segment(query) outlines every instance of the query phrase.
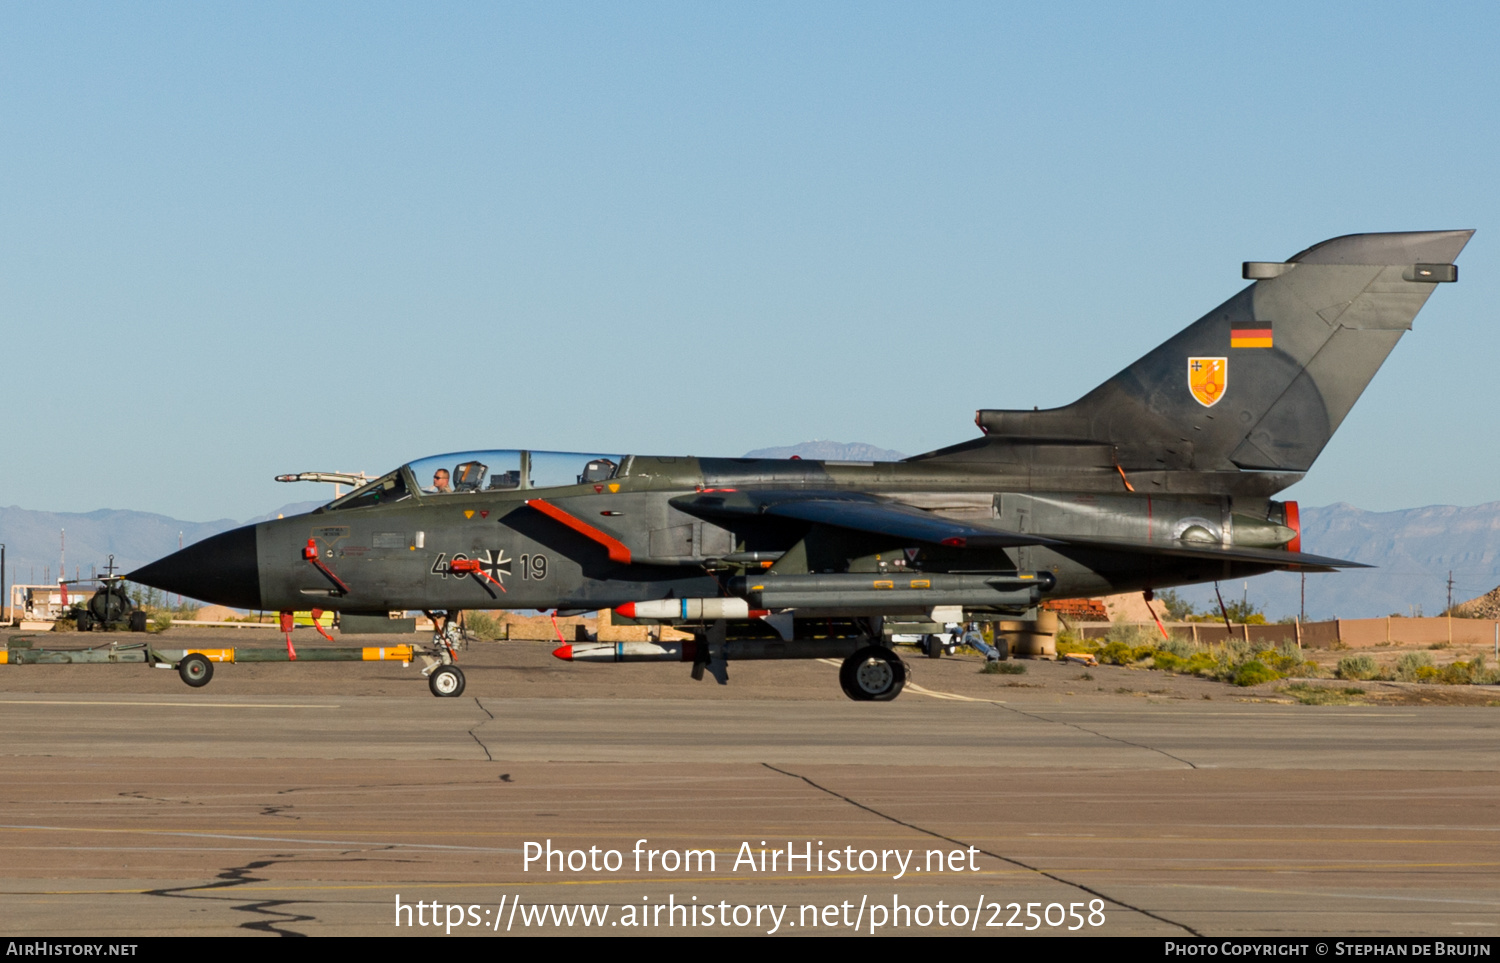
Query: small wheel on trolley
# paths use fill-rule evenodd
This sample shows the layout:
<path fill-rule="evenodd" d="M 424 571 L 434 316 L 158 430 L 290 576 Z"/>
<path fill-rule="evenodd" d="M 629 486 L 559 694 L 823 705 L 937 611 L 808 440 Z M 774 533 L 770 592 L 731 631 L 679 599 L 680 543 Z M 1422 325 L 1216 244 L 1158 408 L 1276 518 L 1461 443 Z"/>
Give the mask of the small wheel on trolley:
<path fill-rule="evenodd" d="M 207 685 L 213 677 L 214 669 L 212 662 L 205 656 L 199 653 L 190 653 L 179 662 L 177 667 L 180 677 L 188 686 L 197 688 Z"/>

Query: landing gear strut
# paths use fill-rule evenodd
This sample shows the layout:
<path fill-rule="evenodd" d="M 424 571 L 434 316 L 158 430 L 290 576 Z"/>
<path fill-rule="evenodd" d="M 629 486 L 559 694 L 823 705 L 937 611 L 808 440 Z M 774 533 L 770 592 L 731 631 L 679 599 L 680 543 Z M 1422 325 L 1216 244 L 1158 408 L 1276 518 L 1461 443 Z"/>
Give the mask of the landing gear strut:
<path fill-rule="evenodd" d="M 434 624 L 434 633 L 429 651 L 419 653 L 419 657 L 427 664 L 422 671 L 428 678 L 429 688 L 433 695 L 439 697 L 456 697 L 462 694 L 466 683 L 464 672 L 453 663 L 457 661 L 456 648 L 464 643 L 465 639 L 458 611 L 449 611 L 439 615 L 429 611 L 424 613 Z"/>

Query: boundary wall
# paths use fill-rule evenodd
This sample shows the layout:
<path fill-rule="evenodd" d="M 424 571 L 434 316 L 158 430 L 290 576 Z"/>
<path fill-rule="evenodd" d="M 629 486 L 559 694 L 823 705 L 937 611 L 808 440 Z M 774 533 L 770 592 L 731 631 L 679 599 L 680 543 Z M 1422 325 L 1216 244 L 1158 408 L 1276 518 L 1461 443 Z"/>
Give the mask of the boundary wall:
<path fill-rule="evenodd" d="M 1305 648 L 1331 648 L 1341 645 L 1352 649 L 1390 645 L 1427 646 L 1442 644 L 1457 646 L 1494 645 L 1500 631 L 1500 620 L 1441 617 L 1410 618 L 1388 617 L 1372 619 L 1340 619 L 1318 622 L 1254 625 L 1232 623 L 1233 636 L 1258 645 L 1276 646 L 1284 642 L 1298 643 Z M 1222 644 L 1230 633 L 1221 622 L 1164 622 L 1169 635 L 1203 644 Z M 1159 634 L 1154 622 L 1118 622 L 1114 623 L 1074 623 L 1071 630 L 1087 639 L 1098 639 L 1118 626 L 1134 626 Z"/>

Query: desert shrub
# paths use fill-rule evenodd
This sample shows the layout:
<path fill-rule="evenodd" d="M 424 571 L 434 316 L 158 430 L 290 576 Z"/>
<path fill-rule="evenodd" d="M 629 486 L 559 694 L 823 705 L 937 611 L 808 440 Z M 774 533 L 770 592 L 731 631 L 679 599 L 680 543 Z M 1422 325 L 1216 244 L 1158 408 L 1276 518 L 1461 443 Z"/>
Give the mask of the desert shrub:
<path fill-rule="evenodd" d="M 1072 653 L 1096 654 L 1101 647 L 1098 642 L 1086 640 L 1070 632 L 1065 631 L 1059 633 L 1055 639 L 1055 651 L 1059 656 Z"/>
<path fill-rule="evenodd" d="M 1462 685 L 1470 684 L 1473 680 L 1474 673 L 1472 663 L 1461 661 L 1455 661 L 1439 671 L 1437 681 L 1445 684 Z"/>
<path fill-rule="evenodd" d="M 1169 650 L 1162 648 L 1155 652 L 1152 658 L 1152 668 L 1165 671 L 1180 672 L 1184 670 L 1188 660 Z"/>
<path fill-rule="evenodd" d="M 468 634 L 474 638 L 485 641 L 495 641 L 507 638 L 507 630 L 503 620 L 483 612 L 470 612 L 464 614 L 464 626 Z"/>
<path fill-rule="evenodd" d="M 1252 686 L 1272 681 L 1280 677 L 1275 671 L 1258 660 L 1252 659 L 1237 666 L 1229 680 L 1236 685 L 1244 687 Z"/>
<path fill-rule="evenodd" d="M 1398 680 L 1411 682 L 1416 681 L 1423 681 L 1421 670 L 1426 669 L 1433 670 L 1427 674 L 1427 679 L 1435 678 L 1437 673 L 1430 656 L 1425 652 L 1408 652 L 1401 655 L 1396 662 L 1395 673 Z"/>
<path fill-rule="evenodd" d="M 1229 637 L 1225 642 L 1222 651 L 1232 662 L 1239 663 L 1252 658 L 1253 652 L 1253 647 L 1251 643 L 1242 638 Z"/>
<path fill-rule="evenodd" d="M 1478 654 L 1469 663 L 1471 684 L 1493 684 L 1500 683 L 1500 671 L 1488 668 L 1483 654 Z"/>
<path fill-rule="evenodd" d="M 1254 659 L 1260 662 L 1280 675 L 1289 675 L 1298 673 L 1304 663 L 1299 654 L 1293 649 L 1288 652 L 1288 646 L 1284 645 L 1279 649 L 1273 649 L 1262 650 L 1254 654 Z"/>
<path fill-rule="evenodd" d="M 1120 665 L 1124 666 L 1131 665 L 1151 657 L 1156 651 L 1155 646 L 1149 644 L 1133 646 L 1121 641 L 1111 641 L 1102 647 L 1096 654 L 1101 663 Z"/>
<path fill-rule="evenodd" d="M 1184 656 L 1163 647 L 1155 652 L 1152 662 L 1152 668 L 1186 674 L 1210 675 L 1217 669 L 1218 661 L 1214 655 L 1206 650 L 1190 646 L 1188 653 Z"/>
<path fill-rule="evenodd" d="M 1158 642 L 1162 641 L 1158 632 L 1153 628 L 1134 625 L 1115 625 L 1110 628 L 1105 638 L 1108 643 L 1118 642 L 1130 648 L 1143 648 L 1154 649 Z"/>
<path fill-rule="evenodd" d="M 1190 658 L 1199 651 L 1199 647 L 1190 640 L 1173 637 L 1160 642 L 1157 647 L 1159 652 L 1165 652 L 1184 660 Z"/>
<path fill-rule="evenodd" d="M 1354 687 L 1335 688 L 1310 685 L 1303 683 L 1295 683 L 1280 690 L 1305 705 L 1349 705 L 1357 696 L 1365 695 L 1365 690 Z"/>
<path fill-rule="evenodd" d="M 1351 680 L 1370 680 L 1376 678 L 1379 673 L 1378 665 L 1372 657 L 1364 655 L 1346 657 L 1339 660 L 1336 671 L 1337 676 L 1342 679 Z"/>

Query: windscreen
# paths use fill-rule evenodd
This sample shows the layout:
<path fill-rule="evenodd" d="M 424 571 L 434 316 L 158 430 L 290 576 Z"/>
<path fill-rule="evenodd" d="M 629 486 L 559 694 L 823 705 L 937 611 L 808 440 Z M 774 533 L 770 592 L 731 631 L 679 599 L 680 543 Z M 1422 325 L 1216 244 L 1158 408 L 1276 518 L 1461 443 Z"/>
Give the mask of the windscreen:
<path fill-rule="evenodd" d="M 393 503 L 409 497 L 410 493 L 407 488 L 403 475 L 399 469 L 381 477 L 330 503 L 324 510 L 339 510 L 353 508 L 361 508 Z"/>

